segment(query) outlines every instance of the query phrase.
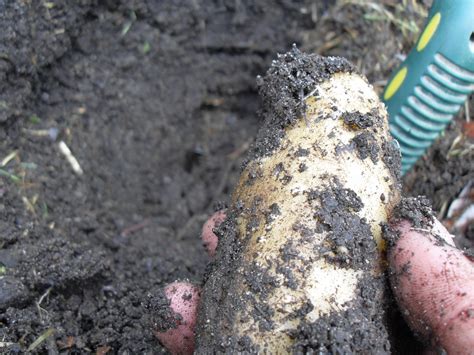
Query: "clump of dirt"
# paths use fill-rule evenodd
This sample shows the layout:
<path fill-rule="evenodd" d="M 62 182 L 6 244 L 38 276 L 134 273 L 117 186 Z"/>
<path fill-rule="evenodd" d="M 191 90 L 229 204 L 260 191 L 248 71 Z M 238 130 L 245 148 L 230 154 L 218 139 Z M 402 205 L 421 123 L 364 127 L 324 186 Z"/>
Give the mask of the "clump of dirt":
<path fill-rule="evenodd" d="M 252 146 L 249 160 L 270 154 L 277 148 L 284 133 L 285 128 L 303 115 L 306 109 L 305 100 L 307 96 L 311 96 L 316 85 L 327 79 L 336 72 L 351 72 L 356 69 L 346 59 L 339 57 L 323 57 L 313 54 L 302 53 L 294 44 L 292 50 L 284 54 L 279 54 L 277 59 L 272 61 L 272 65 L 265 75 L 265 81 L 261 77 L 257 79 L 259 83 L 259 93 L 263 101 L 263 112 L 262 117 L 263 123 L 268 129 L 259 131 L 257 139 L 260 144 Z"/>
<path fill-rule="evenodd" d="M 430 201 L 425 196 L 419 196 L 417 197 L 403 197 L 399 203 L 394 208 L 390 217 L 391 223 L 396 223 L 405 220 L 409 221 L 412 227 L 426 231 L 430 230 L 434 222 L 434 214 L 432 210 Z M 395 246 L 401 234 L 390 225 L 386 224 L 382 226 L 384 238 L 388 243 L 390 247 Z"/>
<path fill-rule="evenodd" d="M 352 141 L 355 145 L 359 157 L 363 160 L 370 157 L 373 163 L 376 163 L 378 159 L 378 154 L 380 149 L 375 138 L 373 134 L 368 132 L 364 132 L 352 138 Z"/>
<path fill-rule="evenodd" d="M 419 197 L 403 198 L 400 202 L 394 209 L 391 217 L 393 221 L 398 221 L 403 219 L 408 221 L 416 228 L 431 227 L 434 221 L 434 217 L 430 202 L 427 198 L 421 196 Z"/>
<path fill-rule="evenodd" d="M 183 317 L 176 313 L 170 308 L 171 301 L 167 298 L 163 288 L 161 287 L 156 287 L 150 290 L 148 296 L 145 306 L 148 310 L 150 312 L 150 316 L 154 329 L 159 332 L 164 332 L 168 330 L 173 329 L 177 327 L 178 323 Z"/>
<path fill-rule="evenodd" d="M 347 125 L 351 128 L 355 130 L 361 129 L 368 128 L 373 126 L 375 121 L 377 121 L 377 117 L 374 117 L 372 113 L 363 114 L 359 112 L 344 112 L 341 116 L 341 118 L 344 122 Z"/>
<path fill-rule="evenodd" d="M 358 269 L 367 270 L 374 265 L 367 264 L 367 260 L 373 260 L 377 259 L 377 247 L 369 225 L 365 219 L 359 217 L 356 212 L 360 211 L 364 205 L 359 197 L 353 190 L 344 188 L 340 186 L 334 186 L 321 191 L 310 191 L 308 197 L 308 201 L 317 200 L 319 201 L 313 215 L 320 224 L 317 233 L 327 232 L 328 234 L 319 252 L 328 260 L 343 266 Z"/>

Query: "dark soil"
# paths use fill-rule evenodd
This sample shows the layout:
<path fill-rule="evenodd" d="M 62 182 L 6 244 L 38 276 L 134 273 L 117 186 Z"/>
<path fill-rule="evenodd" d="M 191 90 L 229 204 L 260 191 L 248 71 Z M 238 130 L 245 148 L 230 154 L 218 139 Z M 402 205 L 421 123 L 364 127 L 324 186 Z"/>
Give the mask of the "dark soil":
<path fill-rule="evenodd" d="M 424 228 L 431 227 L 433 223 L 433 213 L 430 202 L 427 198 L 421 196 L 419 197 L 403 198 L 400 202 L 394 209 L 391 218 L 394 222 L 402 220 L 408 220 L 414 228 Z"/>
<path fill-rule="evenodd" d="M 409 221 L 414 228 L 428 230 L 432 227 L 434 221 L 433 210 L 432 212 L 430 201 L 426 198 L 422 196 L 417 197 L 403 197 L 393 210 L 390 219 L 390 223 L 396 223 L 405 220 Z M 394 247 L 402 234 L 396 230 L 389 224 L 383 224 L 382 229 L 384 234 L 384 238 L 388 243 L 390 247 Z"/>
<path fill-rule="evenodd" d="M 265 129 L 260 129 L 256 139 L 257 143 L 251 146 L 249 160 L 263 156 L 270 155 L 279 145 L 280 139 L 284 134 L 284 129 L 302 116 L 306 110 L 305 103 L 305 97 L 313 95 L 316 85 L 326 80 L 333 74 L 339 72 L 354 72 L 354 66 L 342 57 L 332 57 L 328 58 L 313 54 L 302 53 L 295 45 L 290 51 L 284 54 L 279 54 L 277 59 L 273 60 L 270 68 L 267 72 L 264 79 L 260 76 L 256 77 L 259 84 L 259 93 L 263 102 L 262 119 Z"/>
<path fill-rule="evenodd" d="M 217 201 L 225 201 L 239 174 L 242 156 L 256 135 L 258 107 L 256 76 L 265 72 L 278 52 L 286 52 L 294 42 L 309 51 L 347 56 L 380 89 L 380 83 L 400 61 L 397 53 L 405 53 L 414 40 L 390 21 L 363 20 L 366 8 L 327 1 L 277 1 L 112 1 L 82 0 L 70 3 L 63 0 L 45 1 L 0 1 L 0 248 L 0 353 L 24 353 L 29 347 L 33 353 L 68 354 L 96 353 L 151 354 L 164 351 L 150 329 L 149 311 L 144 306 L 159 287 L 176 279 L 200 280 L 207 261 L 198 238 L 200 227 Z M 432 170 L 431 158 L 439 169 L 446 169 L 444 148 L 433 148 L 441 153 L 432 155 L 414 169 L 413 177 L 425 179 L 428 197 L 436 199 L 442 184 L 445 198 L 453 199 L 470 170 L 456 171 L 470 164 L 462 159 L 449 168 L 453 173 L 438 182 L 439 170 Z M 64 141 L 81 166 L 83 174 L 76 173 L 57 146 Z M 405 18 L 420 22 L 421 16 L 408 7 Z"/>
<path fill-rule="evenodd" d="M 406 173 L 404 188 L 406 193 L 414 196 L 421 195 L 427 196 L 431 202 L 435 213 L 440 220 L 445 219 L 449 206 L 467 184 L 474 179 L 474 136 L 467 134 L 465 123 L 466 112 L 461 112 L 458 118 L 447 129 L 444 135 L 430 148 L 425 156 L 417 162 L 410 172 Z M 474 229 L 474 225 L 472 221 L 465 234 L 455 234 L 455 242 L 457 246 L 465 249 L 471 254 L 474 250 L 474 234 L 468 232 Z M 474 95 L 469 102 L 471 116 L 470 120 L 472 121 L 474 106 Z"/>

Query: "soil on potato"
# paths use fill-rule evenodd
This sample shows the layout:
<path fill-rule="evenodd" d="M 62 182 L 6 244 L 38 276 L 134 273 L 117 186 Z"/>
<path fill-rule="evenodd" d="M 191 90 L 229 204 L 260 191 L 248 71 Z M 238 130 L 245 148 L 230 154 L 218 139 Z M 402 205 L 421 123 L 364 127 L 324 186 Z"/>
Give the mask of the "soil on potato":
<path fill-rule="evenodd" d="M 105 1 L 83 0 L 71 3 L 64 1 L 0 1 L 0 281 L 0 353 L 99 354 L 151 354 L 165 352 L 153 335 L 147 301 L 165 284 L 180 278 L 199 282 L 208 261 L 199 240 L 200 227 L 219 201 L 226 201 L 240 171 L 242 160 L 257 131 L 259 102 L 256 92 L 256 75 L 264 73 L 278 52 L 286 52 L 294 42 L 307 51 L 346 56 L 379 89 L 414 41 L 416 31 L 408 32 L 388 18 L 364 16 L 374 8 L 334 1 L 249 1 L 221 0 Z M 454 172 L 442 179 L 446 198 L 451 201 L 460 190 L 461 180 Z M 423 14 L 408 6 L 402 18 L 421 24 Z M 413 172 L 427 181 L 439 171 L 420 167 Z M 472 166 L 472 154 L 457 161 L 461 166 Z M 432 157 L 442 167 L 444 148 Z M 394 12 L 401 11 L 396 1 L 384 4 Z M 430 198 L 435 198 L 439 188 L 425 189 Z"/>

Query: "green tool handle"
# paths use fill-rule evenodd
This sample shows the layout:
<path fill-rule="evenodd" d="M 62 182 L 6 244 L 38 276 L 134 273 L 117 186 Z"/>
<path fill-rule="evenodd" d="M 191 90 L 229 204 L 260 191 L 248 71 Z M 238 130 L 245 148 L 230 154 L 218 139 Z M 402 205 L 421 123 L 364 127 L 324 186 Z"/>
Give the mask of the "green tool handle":
<path fill-rule="evenodd" d="M 474 90 L 474 0 L 435 0 L 431 8 L 425 27 L 420 36 L 415 47 L 411 51 L 406 59 L 391 77 L 384 91 L 383 98 L 388 110 L 391 134 L 399 143 L 402 155 L 402 173 L 407 172 L 418 159 L 441 133 L 458 112 L 465 101 Z"/>

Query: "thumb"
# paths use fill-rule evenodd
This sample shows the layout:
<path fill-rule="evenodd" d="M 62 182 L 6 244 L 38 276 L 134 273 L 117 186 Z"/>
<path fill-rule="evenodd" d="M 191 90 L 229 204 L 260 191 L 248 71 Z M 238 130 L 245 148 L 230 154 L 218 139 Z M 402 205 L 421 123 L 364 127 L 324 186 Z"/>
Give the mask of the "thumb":
<path fill-rule="evenodd" d="M 451 236 L 440 222 L 436 221 L 430 230 L 422 230 L 413 228 L 409 221 L 401 220 L 395 227 L 400 237 L 389 251 L 389 260 L 391 268 L 391 285 L 396 298 L 406 320 L 414 332 L 433 346 L 441 347 L 449 353 L 458 354 L 470 353 L 474 348 L 474 264 L 462 251 L 454 247 Z"/>
<path fill-rule="evenodd" d="M 188 282 L 174 282 L 165 287 L 164 294 L 166 301 L 161 301 L 161 306 L 155 316 L 157 329 L 155 334 L 164 346 L 174 355 L 185 355 L 192 354 L 194 350 L 195 338 L 194 332 L 197 318 L 197 309 L 200 298 L 200 288 Z"/>

